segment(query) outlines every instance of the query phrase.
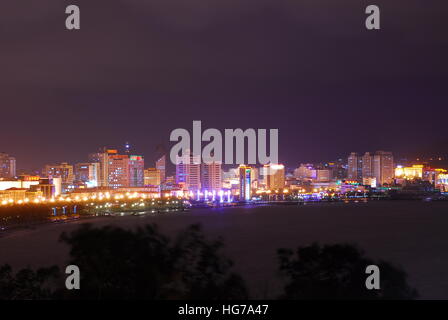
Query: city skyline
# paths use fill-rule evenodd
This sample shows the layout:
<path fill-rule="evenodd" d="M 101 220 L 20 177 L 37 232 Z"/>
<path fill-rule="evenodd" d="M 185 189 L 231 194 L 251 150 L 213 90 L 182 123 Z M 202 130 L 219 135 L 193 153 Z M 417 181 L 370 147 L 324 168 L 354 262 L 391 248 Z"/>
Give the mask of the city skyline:
<path fill-rule="evenodd" d="M 0 156 L 8 156 L 14 159 L 14 167 L 17 174 L 31 174 L 41 172 L 46 165 L 54 165 L 62 163 L 79 164 L 85 163 L 88 157 L 92 154 L 92 150 L 88 150 L 84 155 L 79 155 L 74 159 L 68 159 L 63 155 L 59 155 L 53 160 L 40 164 L 33 164 L 29 166 L 20 165 L 27 159 L 21 159 L 14 155 L 5 151 L 0 152 Z M 160 165 L 168 173 L 175 174 L 175 164 L 169 161 L 168 152 L 162 155 L 155 147 L 153 152 L 142 152 L 142 150 L 136 150 L 132 144 L 126 142 L 120 147 L 113 146 L 109 147 L 104 146 L 96 149 L 114 149 L 124 154 L 129 153 L 141 155 L 149 162 L 155 165 L 146 167 L 156 167 L 159 160 Z M 448 166 L 448 154 L 443 152 L 435 152 L 430 154 L 418 153 L 413 156 L 409 156 L 409 153 L 400 154 L 394 151 L 395 159 L 402 163 L 415 161 L 420 162 L 438 162 L 442 166 Z M 345 154 L 339 153 L 335 156 L 324 159 L 318 159 L 312 160 L 308 159 L 304 159 L 288 161 L 282 161 L 282 153 L 280 152 L 280 159 L 279 163 L 283 163 L 287 169 L 296 169 L 300 164 L 307 163 L 321 163 L 332 162 L 345 159 L 347 161 L 347 156 L 354 152 L 357 153 L 364 153 L 362 148 L 358 151 L 351 150 Z M 236 166 L 222 163 L 223 168 L 231 168 Z M 261 167 L 262 163 L 254 165 Z M 380 148 L 379 150 L 384 150 Z"/>

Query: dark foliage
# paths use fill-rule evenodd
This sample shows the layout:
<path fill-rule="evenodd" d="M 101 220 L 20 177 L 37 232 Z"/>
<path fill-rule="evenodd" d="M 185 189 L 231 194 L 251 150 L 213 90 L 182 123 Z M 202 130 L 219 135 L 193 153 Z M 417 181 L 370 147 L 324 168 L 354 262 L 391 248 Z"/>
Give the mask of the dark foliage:
<path fill-rule="evenodd" d="M 77 265 L 81 272 L 81 290 L 66 290 L 64 281 L 67 275 L 55 267 L 36 270 L 24 269 L 15 274 L 8 265 L 0 266 L 0 300 L 9 299 L 150 299 L 202 299 L 206 300 L 247 299 L 248 293 L 241 277 L 232 272 L 232 262 L 219 253 L 223 245 L 220 240 L 211 241 L 206 238 L 198 225 L 194 225 L 181 232 L 177 238 L 172 241 L 160 233 L 155 225 L 150 225 L 134 230 L 126 230 L 112 227 L 94 228 L 89 225 L 85 225 L 70 234 L 62 234 L 60 240 L 70 246 L 70 264 Z M 400 269 L 384 261 L 375 262 L 365 257 L 362 251 L 351 245 L 313 245 L 305 247 L 299 247 L 296 252 L 285 249 L 278 250 L 280 272 L 288 280 L 281 299 L 412 299 L 417 297 L 417 292 L 407 284 L 406 273 Z M 381 290 L 367 290 L 365 284 L 367 276 L 365 272 L 367 266 L 374 264 L 380 268 Z"/>
<path fill-rule="evenodd" d="M 71 264 L 75 264 L 81 269 L 81 289 L 69 291 L 64 290 L 59 293 L 62 298 L 99 299 L 243 299 L 248 297 L 243 281 L 240 277 L 230 272 L 231 262 L 227 259 L 220 256 L 218 252 L 222 245 L 221 241 L 209 242 L 202 233 L 199 226 L 192 226 L 182 232 L 173 244 L 164 236 L 160 234 L 155 225 L 151 225 L 132 231 L 109 227 L 94 229 L 87 225 L 69 235 L 63 234 L 60 239 L 71 246 Z"/>
<path fill-rule="evenodd" d="M 59 269 L 56 267 L 46 268 L 42 268 L 35 271 L 29 268 L 20 270 L 17 274 L 13 274 L 12 268 L 8 265 L 0 266 L 0 300 L 35 300 L 37 299 L 42 300 L 52 298 L 54 287 L 58 281 L 59 275 Z"/>
<path fill-rule="evenodd" d="M 284 289 L 284 294 L 280 297 L 284 299 L 413 299 L 417 297 L 417 292 L 406 283 L 407 274 L 402 270 L 384 261 L 375 262 L 364 257 L 364 253 L 354 246 L 348 245 L 324 245 L 315 244 L 305 247 L 299 247 L 295 253 L 291 250 L 281 248 L 278 252 L 280 263 L 280 271 L 288 281 Z M 367 265 L 377 265 L 380 270 L 380 290 L 366 290 L 365 281 L 368 275 L 365 273 Z"/>

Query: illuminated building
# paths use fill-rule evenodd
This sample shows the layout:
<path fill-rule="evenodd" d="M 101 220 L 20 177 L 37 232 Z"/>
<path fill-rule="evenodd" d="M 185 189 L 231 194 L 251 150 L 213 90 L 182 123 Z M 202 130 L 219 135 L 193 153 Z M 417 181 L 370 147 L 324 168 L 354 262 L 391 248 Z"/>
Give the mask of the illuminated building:
<path fill-rule="evenodd" d="M 69 186 L 73 184 L 74 180 L 74 171 L 73 166 L 68 164 L 69 163 L 62 163 L 58 165 L 46 165 L 43 170 L 43 175 L 44 177 L 53 178 L 61 178 L 62 188 L 62 193 L 68 191 Z"/>
<path fill-rule="evenodd" d="M 10 189 L 0 191 L 0 201 L 7 200 L 7 201 L 11 200 L 15 202 L 26 199 L 26 194 L 28 190 L 29 189 L 21 188 L 16 188 L 12 187 L 14 188 L 8 188 Z"/>
<path fill-rule="evenodd" d="M 367 152 L 363 155 L 362 160 L 362 178 L 365 179 L 374 177 L 374 172 L 373 161 L 374 157 L 368 152 Z"/>
<path fill-rule="evenodd" d="M 361 156 L 354 152 L 351 153 L 348 158 L 348 165 L 347 178 L 350 180 L 354 180 L 362 183 L 364 178 L 375 178 L 378 185 L 389 184 L 393 182 L 394 176 L 394 171 L 393 156 L 391 152 L 377 151 L 373 156 L 368 152 Z"/>
<path fill-rule="evenodd" d="M 16 175 L 16 158 L 12 157 L 5 153 L 0 153 L 0 178 L 6 178 L 6 179 L 15 177 Z"/>
<path fill-rule="evenodd" d="M 97 153 L 89 154 L 89 160 L 93 163 L 98 163 L 98 168 L 97 185 L 100 187 L 110 187 L 114 189 L 125 187 L 142 187 L 144 184 L 144 160 L 142 156 L 125 154 L 121 156 L 116 149 L 111 149 L 103 148 Z M 126 152 L 130 152 L 130 148 L 129 144 L 126 144 Z"/>
<path fill-rule="evenodd" d="M 377 186 L 376 178 L 374 177 L 365 177 L 367 178 L 363 178 L 363 183 L 361 184 L 368 186 L 373 187 L 371 188 L 376 188 Z"/>
<path fill-rule="evenodd" d="M 131 187 L 140 187 L 144 186 L 144 160 L 143 156 L 137 155 L 130 155 L 129 158 L 129 182 L 128 186 Z"/>
<path fill-rule="evenodd" d="M 436 188 L 440 189 L 440 191 L 444 192 L 448 192 L 448 175 L 447 170 L 441 169 L 436 169 L 438 173 L 437 174 L 436 178 L 435 183 Z"/>
<path fill-rule="evenodd" d="M 259 187 L 263 187 L 266 188 L 267 182 L 267 176 L 268 168 L 264 166 L 259 169 Z M 239 174 L 238 175 L 239 177 Z"/>
<path fill-rule="evenodd" d="M 318 169 L 316 170 L 317 176 L 316 178 L 317 182 L 329 182 L 331 179 L 331 170 L 327 169 Z"/>
<path fill-rule="evenodd" d="M 40 176 L 30 175 L 19 175 L 18 180 L 25 181 L 38 181 L 40 180 Z"/>
<path fill-rule="evenodd" d="M 55 179 L 45 178 L 41 178 L 38 186 L 43 195 L 43 197 L 49 199 L 56 195 L 58 195 L 55 191 L 55 185 L 53 184 L 53 180 Z"/>
<path fill-rule="evenodd" d="M 240 184 L 239 177 L 239 169 L 237 168 L 232 168 L 227 171 L 223 171 L 222 176 L 222 182 L 223 188 L 228 189 L 239 189 L 239 182 Z"/>
<path fill-rule="evenodd" d="M 53 186 L 52 193 L 54 196 L 57 196 L 63 193 L 62 178 L 58 177 L 53 177 L 55 178 L 50 179 L 50 184 L 54 185 Z M 40 186 L 43 183 L 41 178 Z"/>
<path fill-rule="evenodd" d="M 317 174 L 316 170 L 312 164 L 302 164 L 296 169 L 295 169 L 293 174 L 295 178 L 302 180 L 307 179 L 315 179 L 317 178 Z"/>
<path fill-rule="evenodd" d="M 259 186 L 259 169 L 257 168 L 251 168 L 251 179 L 252 187 L 253 189 L 257 189 Z"/>
<path fill-rule="evenodd" d="M 348 160 L 348 165 L 347 178 L 351 180 L 362 181 L 362 176 L 363 158 L 358 155 L 357 153 L 353 152 L 349 155 Z"/>
<path fill-rule="evenodd" d="M 331 174 L 333 179 L 340 180 L 345 179 L 347 176 L 347 166 L 344 160 L 343 159 L 339 159 L 331 163 L 330 161 L 328 164 L 328 168 L 331 169 L 332 173 Z"/>
<path fill-rule="evenodd" d="M 125 187 L 129 187 L 129 159 L 128 155 L 109 154 L 107 163 L 108 169 L 108 186 L 114 189 Z"/>
<path fill-rule="evenodd" d="M 156 161 L 156 169 L 160 171 L 160 178 L 161 182 L 159 183 L 163 183 L 165 182 L 166 172 L 166 157 L 167 156 L 163 155 Z"/>
<path fill-rule="evenodd" d="M 423 175 L 423 165 L 414 165 L 410 167 L 406 167 L 398 166 L 395 170 L 395 177 L 407 180 L 422 179 Z"/>
<path fill-rule="evenodd" d="M 222 189 L 222 171 L 220 162 L 213 162 L 208 164 L 206 163 L 202 163 L 201 172 L 201 189 L 209 191 L 218 191 Z"/>
<path fill-rule="evenodd" d="M 161 171 L 156 168 L 149 168 L 144 170 L 144 185 L 147 186 L 160 186 L 161 182 Z"/>
<path fill-rule="evenodd" d="M 87 187 L 91 188 L 93 187 L 97 187 L 98 185 L 100 167 L 99 163 L 79 163 L 74 166 L 75 181 L 84 183 Z"/>
<path fill-rule="evenodd" d="M 109 156 L 118 154 L 118 151 L 115 149 L 108 149 L 104 147 L 98 152 L 89 154 L 89 161 L 93 163 L 97 163 L 99 164 L 98 175 L 98 186 L 103 187 L 108 187 L 109 185 Z"/>
<path fill-rule="evenodd" d="M 267 181 L 266 188 L 270 190 L 283 189 L 285 185 L 285 169 L 284 165 L 278 164 L 270 164 L 263 167 L 267 168 Z"/>
<path fill-rule="evenodd" d="M 165 183 L 168 184 L 175 184 L 176 182 L 175 176 L 166 176 L 165 179 Z"/>
<path fill-rule="evenodd" d="M 200 160 L 200 156 L 192 155 L 188 149 L 186 154 L 182 156 L 176 156 L 176 183 L 184 186 L 185 189 L 191 191 L 197 191 L 201 189 Z"/>
<path fill-rule="evenodd" d="M 23 189 L 21 188 L 28 189 L 33 185 L 37 185 L 39 184 L 39 180 L 0 180 L 0 191 L 6 190 L 12 188 Z"/>
<path fill-rule="evenodd" d="M 251 185 L 251 167 L 243 165 L 240 165 L 238 169 L 239 173 L 240 188 L 239 189 L 240 201 L 250 201 L 251 199 L 251 192 L 252 194 Z"/>
<path fill-rule="evenodd" d="M 394 168 L 393 156 L 391 152 L 377 151 L 374 156 L 373 163 L 373 173 L 378 185 L 388 184 L 392 183 L 395 175 Z"/>

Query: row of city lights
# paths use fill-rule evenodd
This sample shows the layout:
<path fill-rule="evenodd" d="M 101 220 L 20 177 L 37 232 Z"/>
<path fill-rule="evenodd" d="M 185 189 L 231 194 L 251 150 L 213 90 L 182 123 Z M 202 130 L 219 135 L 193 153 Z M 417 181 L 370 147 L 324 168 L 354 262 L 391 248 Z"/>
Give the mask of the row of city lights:
<path fill-rule="evenodd" d="M 206 191 L 204 192 L 198 191 L 194 193 L 190 191 L 182 194 L 177 194 L 176 198 L 169 193 L 159 194 L 136 193 L 136 192 L 132 193 L 128 192 L 124 194 L 112 194 L 109 192 L 101 193 L 94 193 L 89 196 L 63 196 L 56 198 L 47 199 L 43 197 L 40 197 L 33 200 L 26 198 L 22 200 L 14 201 L 14 199 L 1 200 L 0 205 L 11 205 L 15 204 L 19 205 L 32 203 L 37 204 L 60 203 L 74 202 L 75 203 L 93 201 L 103 201 L 113 199 L 117 201 L 124 200 L 141 199 L 141 201 L 146 199 L 175 198 L 180 199 L 184 198 L 209 200 L 210 198 L 214 201 L 216 196 L 222 203 L 226 197 L 228 202 L 231 201 L 231 192 L 222 190 L 218 191 Z M 314 188 L 312 191 L 308 192 L 304 189 L 299 189 L 294 191 L 299 195 L 304 194 L 322 193 L 323 194 L 333 193 L 334 189 L 322 188 Z M 292 190 L 286 189 L 280 190 L 257 190 L 254 194 L 263 195 L 290 194 Z"/>

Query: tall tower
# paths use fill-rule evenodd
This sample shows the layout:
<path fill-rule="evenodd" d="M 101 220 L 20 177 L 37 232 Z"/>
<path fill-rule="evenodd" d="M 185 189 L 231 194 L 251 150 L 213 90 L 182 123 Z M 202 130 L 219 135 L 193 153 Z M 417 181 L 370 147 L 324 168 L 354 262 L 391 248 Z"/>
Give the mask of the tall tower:
<path fill-rule="evenodd" d="M 285 169 L 284 165 L 278 164 L 270 164 L 265 166 L 267 169 L 267 182 L 266 187 L 271 190 L 282 189 L 284 188 L 285 184 Z"/>
<path fill-rule="evenodd" d="M 394 176 L 394 169 L 393 156 L 392 152 L 378 151 L 374 154 L 373 163 L 373 171 L 375 179 L 376 177 L 377 184 L 383 185 L 384 184 L 389 184 L 393 182 Z"/>
<path fill-rule="evenodd" d="M 130 155 L 129 158 L 129 186 L 132 187 L 140 187 L 144 186 L 144 160 L 143 156 L 139 155 Z"/>
<path fill-rule="evenodd" d="M 363 161 L 363 157 L 359 156 L 357 153 L 353 152 L 349 155 L 348 160 L 348 168 L 347 177 L 348 179 L 357 181 L 361 182 L 362 180 Z"/>
<path fill-rule="evenodd" d="M 159 170 L 160 174 L 160 178 L 162 185 L 165 181 L 166 173 L 166 156 L 164 153 L 156 162 L 156 169 Z"/>
<path fill-rule="evenodd" d="M 203 162 L 201 172 L 201 186 L 203 190 L 212 191 L 217 191 L 221 190 L 222 186 L 222 171 L 220 162 L 213 162 L 208 164 Z"/>
<path fill-rule="evenodd" d="M 251 199 L 251 167 L 243 165 L 240 165 L 238 169 L 239 171 L 240 191 L 240 201 L 250 201 Z"/>
<path fill-rule="evenodd" d="M 5 153 L 0 153 L 0 178 L 12 178 L 16 176 L 16 158 L 12 157 Z"/>
<path fill-rule="evenodd" d="M 185 155 L 180 156 L 176 156 L 176 183 L 184 185 L 185 189 L 192 191 L 197 191 L 201 189 L 200 162 L 200 156 L 191 154 L 190 150 L 187 150 Z"/>
<path fill-rule="evenodd" d="M 363 155 L 362 162 L 362 178 L 372 178 L 373 176 L 373 156 L 368 152 L 367 152 Z"/>
<path fill-rule="evenodd" d="M 108 186 L 114 188 L 114 189 L 118 188 L 129 187 L 129 157 L 126 155 L 112 154 L 108 156 L 108 175 L 107 179 L 108 181 Z"/>
<path fill-rule="evenodd" d="M 109 187 L 109 157 L 113 155 L 117 155 L 118 151 L 114 149 L 110 149 L 103 147 L 97 153 L 93 153 L 89 154 L 89 162 L 95 163 L 99 163 L 98 170 L 98 186 L 103 187 Z"/>

